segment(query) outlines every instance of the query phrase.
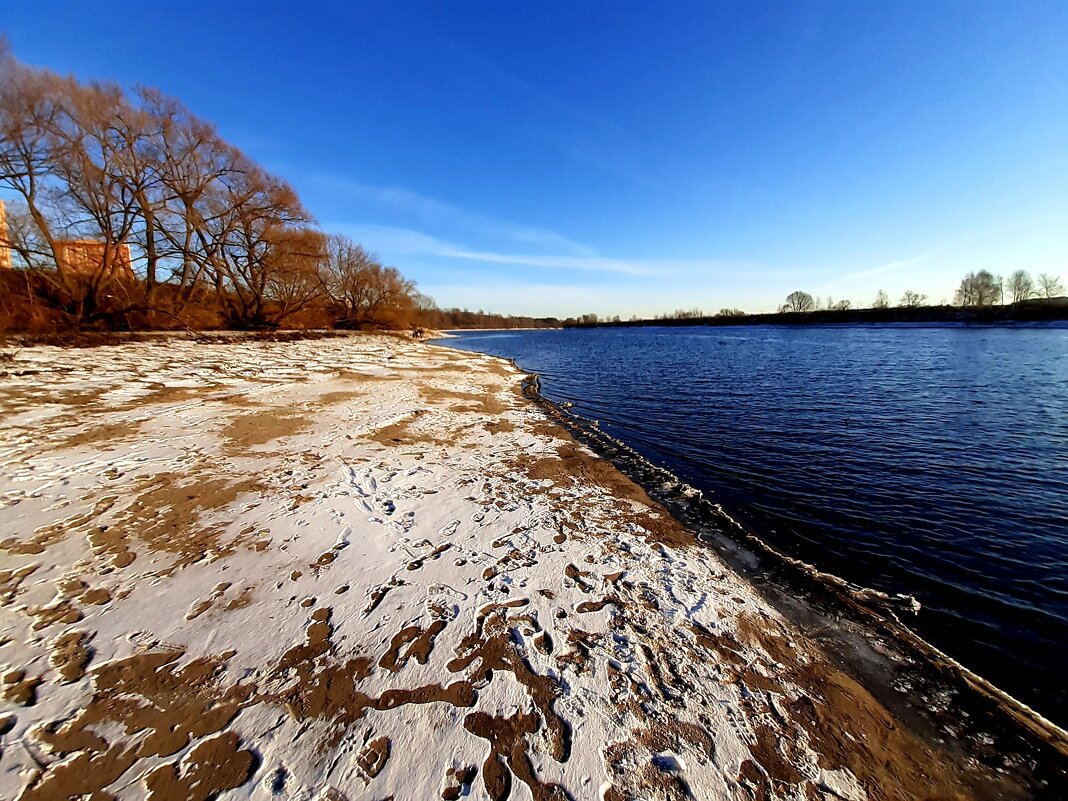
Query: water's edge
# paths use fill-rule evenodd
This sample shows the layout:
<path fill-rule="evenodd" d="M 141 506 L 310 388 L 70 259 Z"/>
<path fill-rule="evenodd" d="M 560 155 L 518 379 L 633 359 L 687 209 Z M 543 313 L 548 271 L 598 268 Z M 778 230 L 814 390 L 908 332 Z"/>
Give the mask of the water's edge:
<path fill-rule="evenodd" d="M 1035 797 L 1068 798 L 1068 732 L 925 641 L 900 621 L 895 610 L 913 608 L 914 600 L 862 588 L 786 555 L 737 522 L 723 507 L 667 470 L 647 460 L 628 445 L 600 430 L 596 422 L 572 413 L 540 394 L 538 376 L 509 360 L 525 376 L 522 393 L 579 442 L 615 465 L 752 583 L 788 619 L 822 647 L 830 658 L 855 678 L 904 723 L 936 747 L 956 753 L 963 760 L 974 758 L 1002 774 L 1013 774 Z"/>

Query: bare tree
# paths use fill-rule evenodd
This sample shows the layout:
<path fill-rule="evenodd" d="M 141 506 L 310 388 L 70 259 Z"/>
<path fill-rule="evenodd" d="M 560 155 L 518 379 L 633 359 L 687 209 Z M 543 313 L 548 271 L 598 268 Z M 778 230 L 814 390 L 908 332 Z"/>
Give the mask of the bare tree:
<path fill-rule="evenodd" d="M 137 222 L 132 237 L 143 254 L 146 298 L 151 306 L 154 288 L 166 277 L 161 275 L 161 264 L 175 252 L 168 244 L 168 228 L 178 226 L 179 219 L 168 212 L 175 198 L 166 180 L 166 167 L 174 138 L 183 121 L 181 105 L 153 89 L 139 88 L 136 95 L 138 105 L 130 110 L 124 124 L 116 130 L 122 147 L 116 165 L 129 186 L 136 204 Z"/>
<path fill-rule="evenodd" d="M 326 258 L 326 237 L 318 231 L 307 227 L 281 230 L 267 275 L 265 294 L 273 306 L 268 319 L 273 324 L 279 323 L 296 313 L 303 310 L 323 297 L 321 271 Z"/>
<path fill-rule="evenodd" d="M 395 316 L 410 309 L 414 311 L 427 301 L 420 300 L 413 283 L 403 278 L 395 268 L 382 266 L 376 257 L 361 246 L 342 236 L 334 236 L 329 239 L 323 280 L 326 292 L 341 314 L 340 323 L 348 327 L 359 327 L 380 324 L 386 317 Z"/>
<path fill-rule="evenodd" d="M 835 311 L 846 311 L 850 309 L 852 304 L 850 300 L 844 299 L 834 304 L 832 308 Z"/>
<path fill-rule="evenodd" d="M 708 316 L 698 307 L 694 307 L 690 309 L 685 309 L 679 308 L 672 312 L 665 313 L 662 319 L 678 319 L 682 320 L 689 319 L 698 319 Z"/>
<path fill-rule="evenodd" d="M 381 267 L 376 257 L 364 248 L 347 237 L 336 235 L 328 239 L 326 249 L 327 256 L 321 276 L 325 292 L 337 309 L 340 323 L 348 327 L 358 327 L 368 321 L 366 317 L 370 302 L 371 286 L 375 269 Z"/>
<path fill-rule="evenodd" d="M 809 312 L 816 309 L 816 303 L 811 294 L 799 290 L 791 293 L 787 296 L 783 310 L 790 312 Z"/>
<path fill-rule="evenodd" d="M 1034 283 L 1029 273 L 1021 269 L 1013 272 L 1008 278 L 1006 282 L 1006 287 L 1013 303 L 1016 303 L 1027 300 L 1034 294 Z"/>
<path fill-rule="evenodd" d="M 260 327 L 276 325 L 295 308 L 277 305 L 277 288 L 284 275 L 291 275 L 291 266 L 298 256 L 310 260 L 320 253 L 296 253 L 307 225 L 312 220 L 288 184 L 256 167 L 251 167 L 228 178 L 222 199 L 223 207 L 215 221 L 214 234 L 223 245 L 212 255 L 211 269 L 220 301 L 230 323 L 238 327 Z"/>
<path fill-rule="evenodd" d="M 926 305 L 928 297 L 926 294 L 921 294 L 907 289 L 902 296 L 899 306 L 906 308 L 916 308 Z"/>
<path fill-rule="evenodd" d="M 888 295 L 885 291 L 880 289 L 877 293 L 876 297 L 871 308 L 878 309 L 889 309 L 890 303 Z"/>
<path fill-rule="evenodd" d="M 1038 277 L 1038 289 L 1042 296 L 1047 299 L 1064 295 L 1065 291 L 1059 276 L 1055 276 L 1045 273 L 1041 273 Z"/>
<path fill-rule="evenodd" d="M 50 202 L 59 190 L 55 176 L 59 145 L 55 132 L 70 112 L 64 101 L 72 89 L 72 82 L 48 72 L 27 68 L 16 61 L 4 43 L 0 43 L 0 185 L 13 191 L 21 197 L 35 236 L 62 277 L 64 271 L 56 256 L 57 222 L 50 210 Z"/>
<path fill-rule="evenodd" d="M 113 300 L 119 291 L 129 292 L 130 286 L 122 270 L 130 271 L 127 248 L 137 218 L 138 206 L 135 193 L 139 187 L 130 180 L 140 178 L 125 173 L 121 162 L 128 156 L 127 147 L 137 135 L 135 131 L 143 124 L 143 117 L 128 106 L 120 90 L 113 86 L 72 87 L 69 124 L 55 127 L 57 155 L 53 168 L 65 187 L 62 200 L 57 204 L 62 211 L 67 235 L 88 239 L 100 244 L 93 250 L 94 258 L 85 260 L 79 266 L 78 317 L 83 320 L 92 320 L 100 313 L 101 295 L 107 289 Z M 57 267 L 69 259 L 65 254 L 58 254 Z M 118 304 L 129 307 L 129 297 Z"/>
<path fill-rule="evenodd" d="M 230 183 L 255 168 L 239 151 L 223 142 L 212 126 L 188 115 L 182 110 L 175 110 L 169 124 L 164 129 L 161 174 L 165 203 L 160 230 L 165 240 L 172 265 L 170 279 L 177 283 L 176 311 L 180 311 L 196 290 L 212 273 L 214 265 L 220 260 L 228 231 L 228 223 L 233 221 L 233 205 L 241 199 L 233 192 Z"/>
<path fill-rule="evenodd" d="M 1001 295 L 1001 281 L 986 270 L 982 270 L 977 273 L 972 271 L 966 275 L 956 293 L 955 300 L 958 306 L 985 306 L 994 305 L 999 299 Z"/>

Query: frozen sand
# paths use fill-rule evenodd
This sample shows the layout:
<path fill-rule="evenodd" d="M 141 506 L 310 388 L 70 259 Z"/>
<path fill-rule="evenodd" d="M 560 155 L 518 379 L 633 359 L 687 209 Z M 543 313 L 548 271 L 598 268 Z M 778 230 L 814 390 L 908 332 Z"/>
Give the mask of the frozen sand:
<path fill-rule="evenodd" d="M 90 798 L 485 799 L 965 798 L 975 781 L 913 738 L 861 688 L 830 665 L 746 583 L 622 475 L 568 438 L 519 393 L 520 374 L 501 360 L 385 337 L 367 336 L 282 343 L 201 344 L 178 339 L 81 350 L 31 348 L 20 351 L 0 386 L 0 697 L 0 798 Z"/>

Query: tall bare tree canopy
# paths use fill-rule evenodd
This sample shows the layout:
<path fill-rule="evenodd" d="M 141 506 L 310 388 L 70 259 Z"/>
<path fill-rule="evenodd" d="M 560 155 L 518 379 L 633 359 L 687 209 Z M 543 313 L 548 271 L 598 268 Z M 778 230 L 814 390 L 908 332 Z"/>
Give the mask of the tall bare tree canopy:
<path fill-rule="evenodd" d="M 783 309 L 792 312 L 808 312 L 816 309 L 816 303 L 813 297 L 809 293 L 801 291 L 794 291 L 787 296 Z"/>

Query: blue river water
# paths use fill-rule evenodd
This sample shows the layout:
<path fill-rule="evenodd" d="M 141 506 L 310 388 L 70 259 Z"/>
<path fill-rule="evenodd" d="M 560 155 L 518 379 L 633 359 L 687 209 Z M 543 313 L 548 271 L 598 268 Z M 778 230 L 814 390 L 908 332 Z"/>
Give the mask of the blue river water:
<path fill-rule="evenodd" d="M 540 373 L 543 395 L 601 423 L 601 428 L 703 491 L 760 536 L 791 555 L 862 586 L 914 596 L 923 606 L 919 614 L 902 619 L 924 638 L 1060 725 L 1068 725 L 1068 327 L 897 326 L 623 328 L 463 333 L 440 344 L 511 358 L 526 371 Z"/>

